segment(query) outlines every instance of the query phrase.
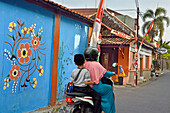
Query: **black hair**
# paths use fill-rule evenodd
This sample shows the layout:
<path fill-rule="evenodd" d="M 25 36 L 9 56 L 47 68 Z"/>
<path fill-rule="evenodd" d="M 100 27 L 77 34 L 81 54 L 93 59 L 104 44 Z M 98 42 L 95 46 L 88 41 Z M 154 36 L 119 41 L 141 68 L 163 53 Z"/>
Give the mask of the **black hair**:
<path fill-rule="evenodd" d="M 87 47 L 84 52 L 84 54 L 86 61 L 97 61 L 98 55 L 98 49 L 96 48 L 91 47 Z"/>
<path fill-rule="evenodd" d="M 81 54 L 75 54 L 74 57 L 74 61 L 76 65 L 80 66 L 84 64 L 85 60 L 83 55 Z"/>

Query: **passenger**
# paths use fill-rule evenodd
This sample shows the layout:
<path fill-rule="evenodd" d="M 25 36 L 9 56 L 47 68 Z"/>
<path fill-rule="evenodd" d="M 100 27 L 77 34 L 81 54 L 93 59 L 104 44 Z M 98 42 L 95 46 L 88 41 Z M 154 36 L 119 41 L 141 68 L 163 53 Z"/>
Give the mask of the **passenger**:
<path fill-rule="evenodd" d="M 81 54 L 77 54 L 74 56 L 74 60 L 75 64 L 79 67 L 75 69 L 74 69 L 72 73 L 71 78 L 74 84 L 74 86 L 73 91 L 75 92 L 79 92 L 84 93 L 92 97 L 94 105 L 94 109 L 93 113 L 101 113 L 101 96 L 94 90 L 88 85 L 93 84 L 95 83 L 91 81 L 90 74 L 88 70 L 84 68 L 84 64 L 85 60 L 83 55 Z"/>
<path fill-rule="evenodd" d="M 91 81 L 92 81 L 96 84 L 90 85 L 95 91 L 101 95 L 101 106 L 102 110 L 106 113 L 115 113 L 115 105 L 114 94 L 112 88 L 112 86 L 107 84 L 103 84 L 101 81 L 101 78 L 104 77 L 109 77 L 114 75 L 114 73 L 112 72 L 105 71 L 107 70 L 98 62 L 97 63 L 98 51 L 96 48 L 89 47 L 84 51 L 84 55 L 86 60 L 85 64 L 85 68 L 89 70 L 90 71 Z"/>

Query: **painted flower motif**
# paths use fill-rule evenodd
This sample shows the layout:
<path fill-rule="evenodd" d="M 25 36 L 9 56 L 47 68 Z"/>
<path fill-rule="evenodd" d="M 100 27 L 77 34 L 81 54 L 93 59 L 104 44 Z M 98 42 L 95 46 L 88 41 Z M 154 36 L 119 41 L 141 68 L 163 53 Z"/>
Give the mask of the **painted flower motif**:
<path fill-rule="evenodd" d="M 42 76 L 44 71 L 42 66 L 40 66 L 39 73 L 40 71 L 39 76 Z"/>
<path fill-rule="evenodd" d="M 18 79 L 19 76 L 20 78 L 21 74 L 20 69 L 18 65 L 17 66 L 13 66 L 11 70 L 10 71 L 10 79 L 14 80 L 15 81 L 19 80 Z"/>
<path fill-rule="evenodd" d="M 8 28 L 11 33 L 14 28 L 15 26 L 16 28 L 16 23 L 12 22 L 10 23 Z"/>
<path fill-rule="evenodd" d="M 5 82 L 9 82 L 9 79 L 7 78 L 4 79 Z"/>
<path fill-rule="evenodd" d="M 32 27 L 29 28 L 30 32 L 34 32 L 34 28 Z"/>
<path fill-rule="evenodd" d="M 42 26 L 41 29 L 39 29 L 38 35 L 42 35 L 40 34 L 44 31 L 42 30 L 43 28 Z"/>
<path fill-rule="evenodd" d="M 33 49 L 37 49 L 40 44 L 39 38 L 35 36 L 34 36 L 31 41 L 31 43 L 33 47 Z"/>
<path fill-rule="evenodd" d="M 34 35 L 35 37 L 34 30 L 35 26 L 30 27 L 29 29 L 31 33 L 32 38 Z"/>
<path fill-rule="evenodd" d="M 7 87 L 9 87 L 9 83 L 5 82 L 4 85 Z"/>
<path fill-rule="evenodd" d="M 3 87 L 4 91 L 7 87 L 5 86 Z"/>
<path fill-rule="evenodd" d="M 35 88 L 37 86 L 37 82 L 36 78 L 33 78 L 33 85 L 34 83 L 33 87 Z"/>
<path fill-rule="evenodd" d="M 5 81 L 3 89 L 5 90 L 8 86 L 9 88 L 9 82 L 8 84 L 9 80 L 10 79 L 6 78 L 3 80 Z"/>
<path fill-rule="evenodd" d="M 20 57 L 19 61 L 22 63 L 27 63 L 28 62 L 30 58 L 29 58 L 32 54 L 32 49 L 31 51 L 29 43 L 24 43 L 26 44 L 21 43 L 23 44 L 20 44 L 20 49 L 17 51 L 18 55 L 19 59 Z"/>
<path fill-rule="evenodd" d="M 35 28 L 36 28 L 36 24 L 33 24 L 32 27 Z"/>
<path fill-rule="evenodd" d="M 25 27 L 24 27 L 21 32 L 25 34 L 27 33 L 28 35 L 30 30 L 28 27 L 28 29 Z"/>

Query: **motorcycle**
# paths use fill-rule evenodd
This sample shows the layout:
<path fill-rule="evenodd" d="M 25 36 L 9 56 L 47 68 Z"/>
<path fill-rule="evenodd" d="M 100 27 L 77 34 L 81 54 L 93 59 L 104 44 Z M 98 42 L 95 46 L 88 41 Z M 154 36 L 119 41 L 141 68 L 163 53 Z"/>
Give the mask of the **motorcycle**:
<path fill-rule="evenodd" d="M 92 97 L 89 96 L 83 93 L 75 92 L 68 93 L 65 89 L 65 96 L 67 104 L 66 106 L 62 106 L 59 111 L 59 113 L 93 113 L 93 109 L 94 103 L 93 105 Z M 105 77 L 104 76 L 101 80 L 103 84 L 107 84 L 112 86 L 113 88 L 113 84 L 114 84 L 112 80 L 109 78 Z"/>
<path fill-rule="evenodd" d="M 86 94 L 77 92 L 73 92 L 69 93 L 65 91 L 65 96 L 67 104 L 66 106 L 62 106 L 59 111 L 59 113 L 93 113 L 93 104 L 94 106 L 92 99 L 92 97 L 91 97 Z M 110 78 L 103 77 L 102 82 L 104 82 L 104 84 L 108 84 L 112 86 L 113 86 L 113 84 L 112 80 L 108 79 Z"/>
<path fill-rule="evenodd" d="M 59 111 L 59 113 L 93 113 L 93 104 L 92 97 L 89 96 L 83 93 L 76 92 L 68 93 L 66 91 L 65 95 L 67 104 L 66 106 L 62 106 Z"/>

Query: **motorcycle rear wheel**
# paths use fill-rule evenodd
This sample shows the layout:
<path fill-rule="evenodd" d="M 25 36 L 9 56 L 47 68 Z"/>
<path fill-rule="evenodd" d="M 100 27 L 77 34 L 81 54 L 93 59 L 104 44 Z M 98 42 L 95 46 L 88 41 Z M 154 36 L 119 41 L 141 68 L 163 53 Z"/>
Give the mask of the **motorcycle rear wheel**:
<path fill-rule="evenodd" d="M 86 107 L 84 113 L 93 113 L 93 109 L 89 107 Z"/>
<path fill-rule="evenodd" d="M 73 110 L 73 113 L 81 113 L 81 110 L 78 108 L 77 108 Z"/>

